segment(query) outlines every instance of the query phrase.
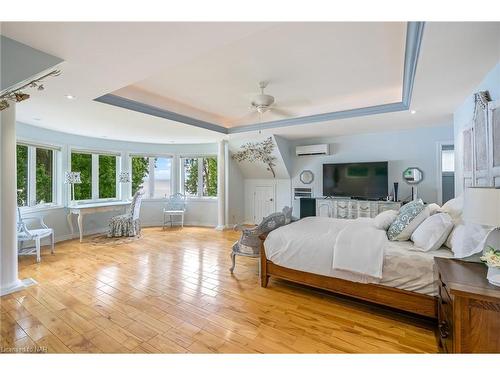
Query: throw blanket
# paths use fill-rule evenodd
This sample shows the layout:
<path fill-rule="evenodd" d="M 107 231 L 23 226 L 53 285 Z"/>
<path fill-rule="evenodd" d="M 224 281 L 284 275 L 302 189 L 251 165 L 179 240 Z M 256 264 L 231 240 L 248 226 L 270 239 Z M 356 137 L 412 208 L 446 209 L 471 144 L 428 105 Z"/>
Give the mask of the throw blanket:
<path fill-rule="evenodd" d="M 382 277 L 382 273 L 384 257 L 384 249 L 388 241 L 387 236 L 385 231 L 377 228 L 373 225 L 371 220 L 362 219 L 358 219 L 353 221 L 339 232 L 335 242 L 333 257 L 333 269 L 347 271 L 380 280 Z"/>

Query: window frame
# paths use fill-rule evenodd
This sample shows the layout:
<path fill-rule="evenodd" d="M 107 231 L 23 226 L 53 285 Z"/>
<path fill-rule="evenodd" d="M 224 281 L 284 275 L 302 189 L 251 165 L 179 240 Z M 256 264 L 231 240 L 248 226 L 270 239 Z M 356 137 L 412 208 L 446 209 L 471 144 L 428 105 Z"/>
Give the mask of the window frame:
<path fill-rule="evenodd" d="M 164 201 L 166 197 L 154 197 L 154 193 L 155 181 L 154 162 L 151 161 L 155 158 L 167 158 L 171 159 L 170 192 L 171 190 L 171 194 L 175 194 L 175 185 L 174 181 L 175 171 L 175 155 L 167 153 L 130 153 L 128 156 L 128 171 L 129 169 L 131 178 L 132 178 L 132 158 L 135 157 L 148 158 L 149 160 L 148 168 L 149 186 L 149 191 L 144 194 L 143 201 Z M 129 182 L 129 199 L 133 198 L 132 197 L 132 182 Z"/>
<path fill-rule="evenodd" d="M 62 146 L 55 144 L 43 143 L 37 142 L 22 138 L 18 138 L 16 141 L 16 155 L 17 153 L 17 145 L 27 147 L 27 195 L 27 204 L 18 208 L 24 211 L 33 211 L 61 207 L 61 189 L 59 185 L 60 177 L 60 165 Z M 39 204 L 36 203 L 36 149 L 52 150 L 52 202 Z"/>
<path fill-rule="evenodd" d="M 186 199 L 195 201 L 198 200 L 210 200 L 210 201 L 218 199 L 218 194 L 215 196 L 203 196 L 203 168 L 199 166 L 203 166 L 203 159 L 210 158 L 215 158 L 218 166 L 219 162 L 217 154 L 208 153 L 210 154 L 192 154 L 180 155 L 178 163 L 179 177 L 178 175 L 179 181 L 178 191 L 186 196 Z M 197 195 L 189 195 L 185 194 L 184 184 L 185 180 L 184 170 L 183 165 L 183 159 L 194 159 L 198 159 L 198 172 L 197 191 Z M 217 192 L 219 192 L 219 185 L 217 187 Z M 217 185 L 218 185 L 218 178 L 217 180 Z"/>
<path fill-rule="evenodd" d="M 120 188 L 119 176 L 121 172 L 121 164 L 122 154 L 120 151 L 97 149 L 85 148 L 74 146 L 70 146 L 68 149 L 68 171 L 72 171 L 72 153 L 91 154 L 91 198 L 81 200 L 75 199 L 75 203 L 82 204 L 102 202 L 113 202 L 122 200 L 122 191 Z M 116 169 L 115 186 L 116 196 L 112 198 L 99 198 L 99 155 L 115 156 Z M 72 198 L 71 193 L 71 188 L 69 187 L 67 192 L 68 202 L 71 202 Z"/>

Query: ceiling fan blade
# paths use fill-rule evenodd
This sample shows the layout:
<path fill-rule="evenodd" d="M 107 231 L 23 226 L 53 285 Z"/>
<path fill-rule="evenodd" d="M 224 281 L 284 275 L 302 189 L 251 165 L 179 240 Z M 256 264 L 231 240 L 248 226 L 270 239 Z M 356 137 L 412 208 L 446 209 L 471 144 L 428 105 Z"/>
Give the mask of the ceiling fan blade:
<path fill-rule="evenodd" d="M 293 107 L 297 106 L 298 107 L 311 105 L 312 103 L 310 100 L 306 99 L 292 99 L 290 100 L 286 100 L 282 101 L 280 100 L 278 104 L 283 107 Z"/>
<path fill-rule="evenodd" d="M 290 111 L 285 110 L 281 108 L 273 107 L 270 109 L 272 113 L 285 117 L 290 118 L 296 117 L 298 116 L 297 114 Z"/>
<path fill-rule="evenodd" d="M 233 121 L 233 123 L 240 125 L 250 123 L 254 123 L 259 121 L 259 114 L 254 109 L 253 111 L 248 113 L 242 117 L 239 118 Z"/>

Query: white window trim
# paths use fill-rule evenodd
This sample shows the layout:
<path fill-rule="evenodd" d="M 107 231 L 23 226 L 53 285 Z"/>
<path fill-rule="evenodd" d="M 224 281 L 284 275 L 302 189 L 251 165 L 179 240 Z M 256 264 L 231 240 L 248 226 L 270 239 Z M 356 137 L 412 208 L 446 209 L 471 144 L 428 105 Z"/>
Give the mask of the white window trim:
<path fill-rule="evenodd" d="M 130 176 L 132 179 L 132 158 L 137 157 L 148 158 L 149 160 L 148 170 L 149 184 L 149 190 L 144 198 L 143 196 L 143 201 L 165 201 L 166 197 L 154 197 L 155 183 L 154 158 L 166 158 L 171 159 L 170 191 L 173 195 L 175 193 L 174 174 L 174 167 L 176 158 L 174 154 L 167 154 L 162 153 L 158 154 L 152 153 L 130 153 L 128 156 L 128 169 L 130 172 Z M 129 199 L 133 198 L 132 197 L 132 182 L 129 182 Z"/>
<path fill-rule="evenodd" d="M 71 172 L 72 166 L 71 159 L 72 153 L 91 154 L 91 199 L 75 200 L 75 202 L 80 204 L 110 202 L 122 201 L 122 197 L 119 180 L 119 176 L 121 171 L 121 164 L 122 154 L 120 151 L 75 147 L 71 146 L 68 149 L 68 166 L 67 170 Z M 115 167 L 116 176 L 115 180 L 116 188 L 115 187 L 116 197 L 108 198 L 99 198 L 99 155 L 111 156 L 115 156 L 116 168 Z M 71 188 L 68 188 L 67 195 L 68 202 L 71 202 Z"/>
<path fill-rule="evenodd" d="M 16 146 L 19 145 L 28 147 L 28 163 L 27 178 L 28 182 L 27 201 L 25 206 L 19 208 L 24 212 L 34 212 L 54 208 L 62 208 L 60 190 L 60 179 L 59 164 L 61 156 L 61 146 L 52 144 L 47 144 L 33 141 L 23 138 L 18 138 L 16 141 Z M 53 152 L 52 157 L 52 202 L 40 204 L 36 204 L 36 149 L 38 148 L 50 150 Z"/>
<path fill-rule="evenodd" d="M 179 166 L 179 184 L 178 191 L 185 195 L 188 201 L 217 201 L 218 196 L 203 196 L 203 168 L 198 168 L 198 195 L 186 195 L 185 193 L 184 186 L 185 178 L 183 164 L 183 159 L 190 158 L 198 158 L 198 165 L 202 167 L 203 159 L 206 158 L 215 158 L 218 165 L 218 156 L 211 153 L 205 154 L 190 154 L 179 156 L 178 164 Z"/>

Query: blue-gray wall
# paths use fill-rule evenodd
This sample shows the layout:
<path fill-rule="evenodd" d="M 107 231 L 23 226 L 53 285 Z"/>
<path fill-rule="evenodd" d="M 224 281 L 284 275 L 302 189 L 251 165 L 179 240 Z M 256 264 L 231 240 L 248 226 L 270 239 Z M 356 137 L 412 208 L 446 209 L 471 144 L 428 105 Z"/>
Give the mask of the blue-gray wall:
<path fill-rule="evenodd" d="M 453 128 L 451 123 L 445 126 L 422 128 L 407 130 L 343 136 L 331 138 L 324 138 L 293 142 L 292 146 L 325 143 L 330 144 L 330 156 L 315 156 L 293 157 L 292 182 L 292 187 L 308 187 L 300 182 L 299 176 L 302 170 L 312 170 L 316 178 L 311 185 L 314 196 L 322 196 L 322 164 L 327 163 L 338 163 L 388 161 L 388 171 L 389 193 L 395 181 L 399 183 L 399 198 L 403 199 L 411 195 L 411 187 L 402 180 L 402 172 L 408 167 L 418 167 L 424 172 L 424 180 L 418 186 L 419 196 L 427 202 L 436 202 L 438 197 L 438 142 L 453 141 Z"/>

